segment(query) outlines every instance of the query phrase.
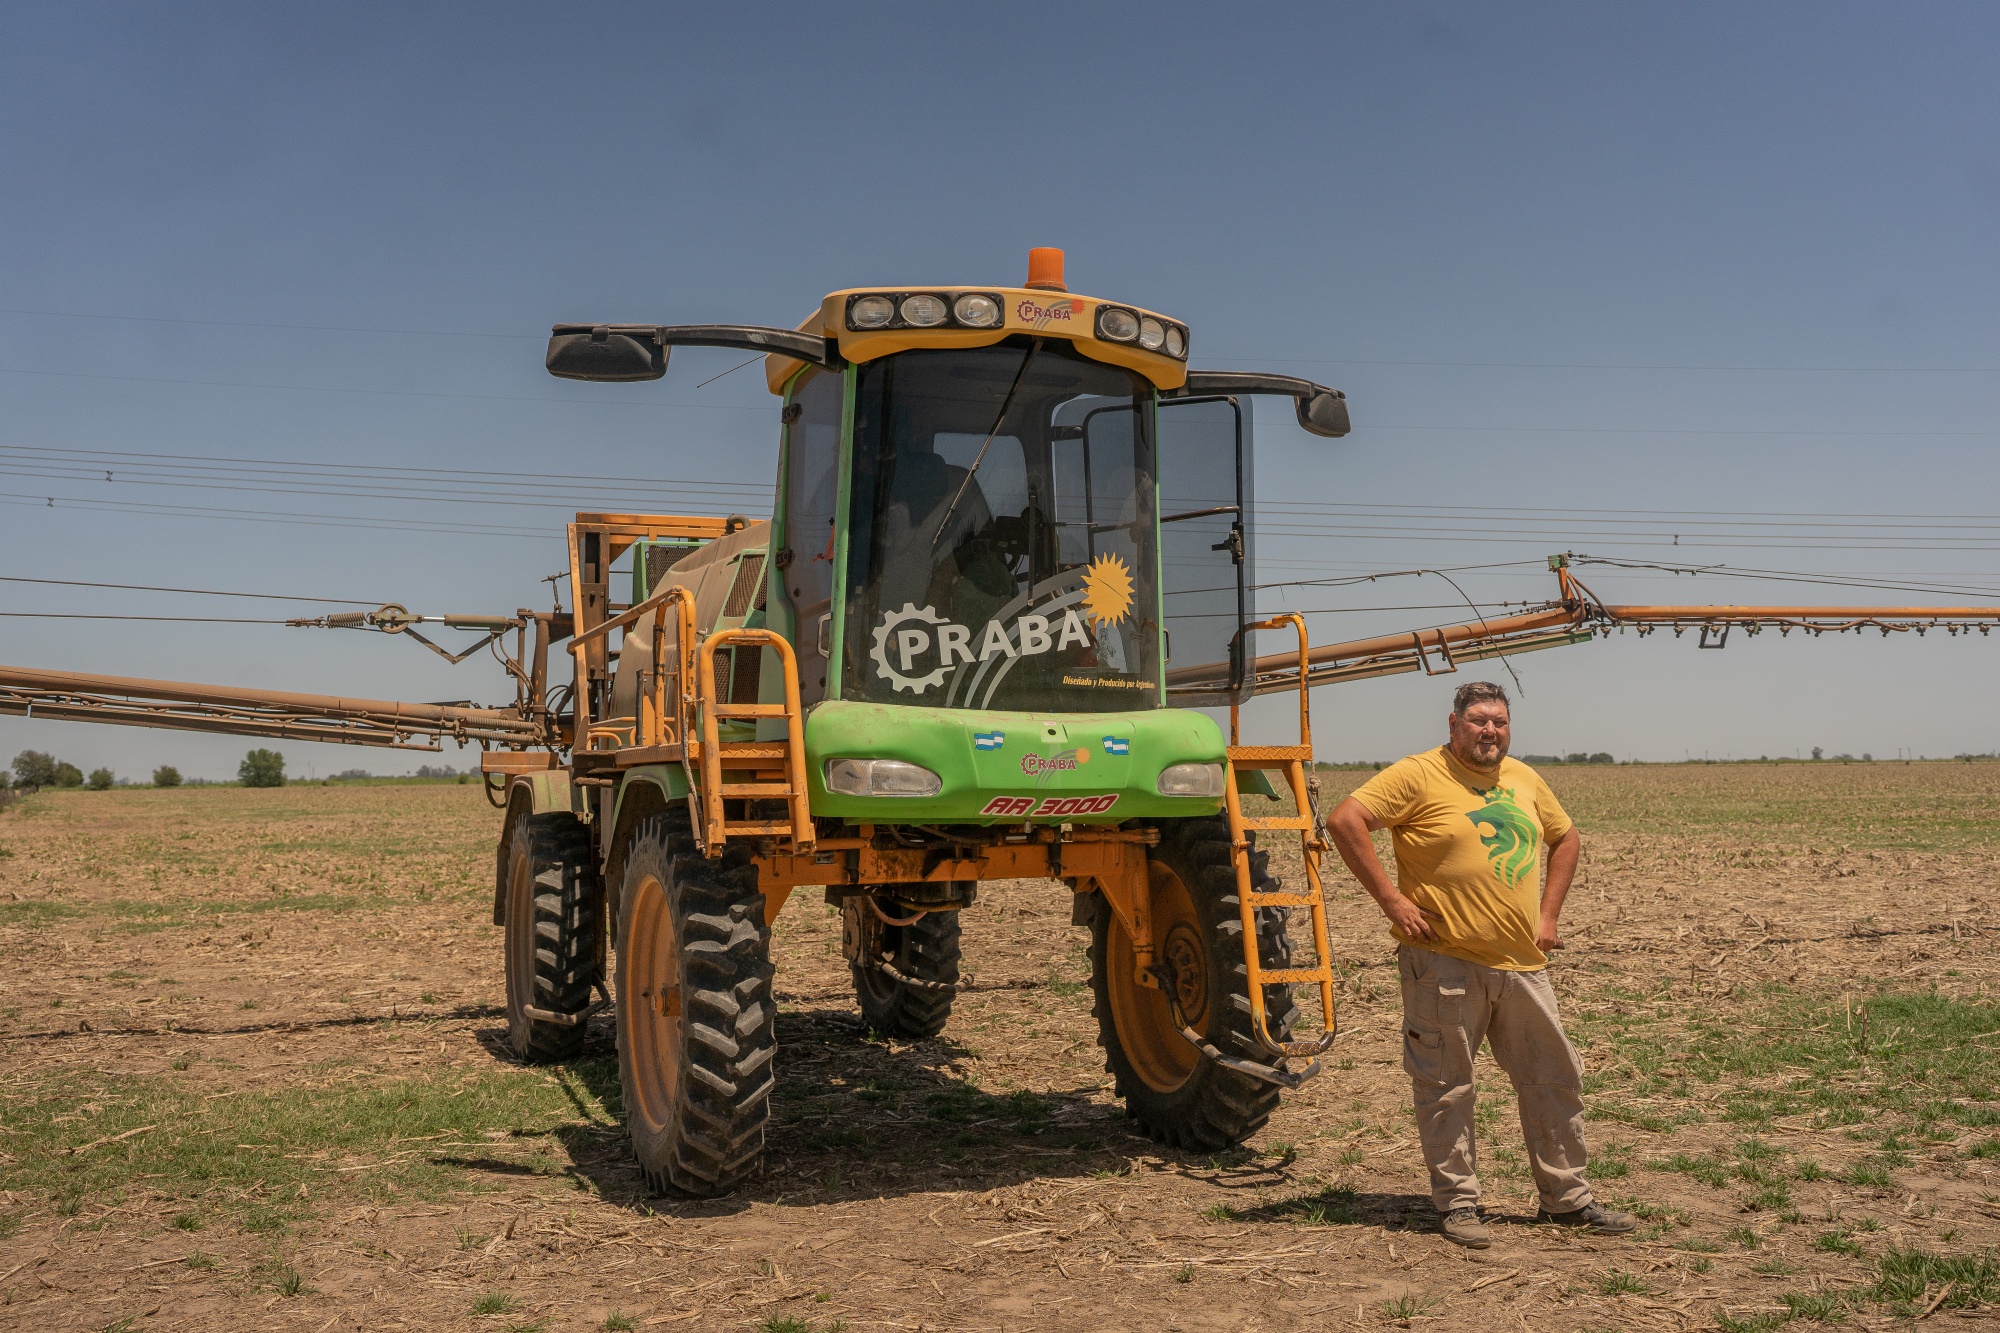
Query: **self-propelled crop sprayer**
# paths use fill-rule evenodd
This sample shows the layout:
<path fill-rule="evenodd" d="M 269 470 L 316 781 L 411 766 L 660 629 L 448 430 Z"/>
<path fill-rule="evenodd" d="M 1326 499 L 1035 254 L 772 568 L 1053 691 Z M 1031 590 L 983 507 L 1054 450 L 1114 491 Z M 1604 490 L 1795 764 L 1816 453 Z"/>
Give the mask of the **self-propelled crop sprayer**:
<path fill-rule="evenodd" d="M 1165 315 L 1065 291 L 1060 251 L 1033 250 L 1025 287 L 877 287 L 831 293 L 799 328 L 558 324 L 546 352 L 551 374 L 594 382 L 660 379 L 677 344 L 759 351 L 782 424 L 772 519 L 589 513 L 569 525 L 570 610 L 442 619 L 500 644 L 518 693 L 511 708 L 420 705 L 0 667 L 0 712 L 375 745 L 481 744 L 489 794 L 503 809 L 493 915 L 504 930 L 509 1039 L 524 1060 L 574 1056 L 594 1014 L 613 1011 L 631 1148 L 654 1184 L 702 1195 L 729 1190 L 760 1164 L 778 1051 L 769 927 L 792 894 L 815 889 L 836 906 L 861 1013 L 878 1030 L 919 1039 L 944 1029 L 960 979 L 960 916 L 990 879 L 1060 881 L 1089 931 L 1095 1019 L 1117 1091 L 1147 1133 L 1190 1149 L 1235 1144 L 1265 1124 L 1281 1092 L 1314 1075 L 1336 1032 L 1306 689 L 1310 686 L 1586 641 L 1618 625 L 1803 630 L 1989 627 L 1995 608 L 1605 607 L 1557 556 L 1558 596 L 1539 611 L 1312 650 L 1298 615 L 1258 621 L 1252 603 L 1250 394 L 1290 397 L 1304 430 L 1337 438 L 1350 428 L 1342 393 L 1289 375 L 1190 370 L 1188 328 Z M 1296 744 L 1238 745 L 1234 709 L 1253 694 L 1296 689 L 1301 703 Z M 1304 883 L 1280 884 L 1257 833 L 1298 837 Z M 425 619 L 394 607 L 316 622 L 412 633 Z M 1246 817 L 1240 792 L 1286 795 L 1293 813 Z M 1253 631 L 1294 634 L 1296 649 L 1258 658 Z M 570 682 L 550 688 L 550 654 L 560 644 L 573 660 Z M 1295 985 L 1318 997 L 1310 1021 L 1294 1005 Z M 1231 735 L 1197 708 L 1229 707 Z"/>

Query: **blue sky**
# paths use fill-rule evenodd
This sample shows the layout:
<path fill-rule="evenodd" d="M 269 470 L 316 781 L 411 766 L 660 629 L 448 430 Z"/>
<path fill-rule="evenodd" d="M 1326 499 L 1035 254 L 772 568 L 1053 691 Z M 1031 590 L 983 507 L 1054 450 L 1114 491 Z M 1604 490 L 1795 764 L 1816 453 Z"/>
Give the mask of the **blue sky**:
<path fill-rule="evenodd" d="M 1065 247 L 1072 287 L 1186 318 L 1198 365 L 1287 369 L 1346 389 L 1358 429 L 1339 443 L 1307 438 L 1277 409 L 1259 414 L 1264 579 L 1522 561 L 1457 577 L 1479 602 L 1545 596 L 1549 550 L 1950 583 L 2000 597 L 1996 106 L 1999 12 L 1977 5 L 779 6 L 17 5 L 0 17 L 0 574 L 401 601 L 422 611 L 500 611 L 544 601 L 569 508 L 756 509 L 774 468 L 775 408 L 755 376 L 722 352 L 682 352 L 663 384 L 589 387 L 544 376 L 540 342 L 555 319 L 794 322 L 828 289 L 868 283 L 1018 282 L 1031 244 Z M 1987 691 L 2000 641 L 1761 638 L 1710 654 L 1665 637 L 1523 656 L 1516 748 L 1641 755 L 2000 751 Z M 0 662 L 422 699 L 504 697 L 491 665 L 443 666 L 407 642 L 274 626 L 0 619 Z M 1434 740 L 1450 682 L 1400 677 L 1316 694 L 1322 754 L 1391 758 Z M 244 741 L 2 719 L 0 758 L 28 745 L 133 775 L 162 762 L 229 775 Z M 0 582 L 0 610 L 255 617 L 293 611 L 278 604 Z M 1596 570 L 1592 586 L 1617 601 L 1903 601 L 1888 593 Z M 1272 590 L 1266 607 L 1441 606 L 1458 594 L 1427 576 L 1339 590 Z M 1320 614 L 1315 637 L 1344 638 L 1453 619 L 1447 610 Z M 286 745 L 295 772 L 407 768 L 416 756 Z M 263 489 L 218 489 L 199 459 L 270 461 Z M 439 469 L 421 483 L 409 473 L 305 479 L 300 467 Z M 519 482 L 505 506 L 470 494 L 495 480 Z"/>

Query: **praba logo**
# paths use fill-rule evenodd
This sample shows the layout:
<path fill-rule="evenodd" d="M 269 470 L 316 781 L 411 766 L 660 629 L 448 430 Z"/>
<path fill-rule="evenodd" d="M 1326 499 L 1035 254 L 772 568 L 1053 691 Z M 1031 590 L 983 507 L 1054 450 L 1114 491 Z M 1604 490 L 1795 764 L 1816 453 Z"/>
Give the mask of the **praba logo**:
<path fill-rule="evenodd" d="M 1018 304 L 1015 311 L 1017 319 L 1037 329 L 1045 328 L 1052 322 L 1066 322 L 1073 319 L 1076 308 L 1074 300 L 1066 299 L 1052 302 L 1045 306 L 1030 298 L 1024 298 Z"/>
<path fill-rule="evenodd" d="M 892 684 L 894 690 L 921 693 L 940 685 L 954 665 L 983 662 L 997 656 L 1016 658 L 1090 645 L 1094 642 L 1075 606 L 1066 608 L 1058 624 L 1045 615 L 1024 614 L 1016 618 L 1011 628 L 996 620 L 987 621 L 975 652 L 972 630 L 941 617 L 932 606 L 918 608 L 907 602 L 901 610 L 887 613 L 873 634 L 871 656 L 879 676 Z M 936 663 L 927 672 L 921 669 L 926 663 Z"/>

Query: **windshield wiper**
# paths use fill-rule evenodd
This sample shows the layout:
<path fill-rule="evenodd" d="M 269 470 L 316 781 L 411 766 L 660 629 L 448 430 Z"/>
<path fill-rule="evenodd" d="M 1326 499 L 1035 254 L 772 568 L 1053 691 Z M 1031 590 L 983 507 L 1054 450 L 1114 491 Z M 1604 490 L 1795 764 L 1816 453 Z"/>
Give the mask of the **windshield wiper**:
<path fill-rule="evenodd" d="M 932 549 L 938 544 L 981 465 L 989 447 L 1004 422 L 1015 396 L 1044 341 L 1038 338 L 1033 341 L 1001 405 L 992 427 L 982 443 L 964 479 L 941 518 L 932 538 Z"/>

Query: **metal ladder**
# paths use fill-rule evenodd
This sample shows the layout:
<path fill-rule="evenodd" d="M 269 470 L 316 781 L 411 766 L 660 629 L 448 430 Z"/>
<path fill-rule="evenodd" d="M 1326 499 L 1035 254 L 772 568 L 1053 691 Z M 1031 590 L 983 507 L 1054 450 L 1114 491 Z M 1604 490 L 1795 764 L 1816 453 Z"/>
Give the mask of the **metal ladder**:
<path fill-rule="evenodd" d="M 713 631 L 697 648 L 698 674 L 696 696 L 700 737 L 695 758 L 699 766 L 698 799 L 701 817 L 698 833 L 709 857 L 719 856 L 730 838 L 779 838 L 788 841 L 787 851 L 800 854 L 812 851 L 816 843 L 806 779 L 802 713 L 795 656 L 789 644 L 780 634 L 767 629 L 735 628 Z M 717 697 L 715 655 L 720 649 L 746 644 L 775 651 L 782 669 L 783 701 L 774 703 L 729 703 Z M 785 741 L 720 742 L 719 729 L 725 720 L 781 718 L 787 723 Z M 786 820 L 727 819 L 724 799 L 783 799 L 787 804 Z M 724 772 L 740 773 L 749 770 L 750 780 L 724 783 Z"/>
<path fill-rule="evenodd" d="M 1287 614 L 1249 626 L 1253 630 L 1279 628 L 1288 623 L 1298 632 L 1299 744 L 1282 746 L 1239 745 L 1238 709 L 1232 705 L 1225 782 L 1226 807 L 1237 888 L 1254 1039 L 1269 1057 L 1312 1059 L 1313 1065 L 1294 1074 L 1278 1070 L 1278 1082 L 1295 1087 L 1318 1071 L 1317 1058 L 1332 1046 L 1337 1030 L 1330 949 L 1319 865 L 1326 846 L 1317 800 L 1317 782 L 1307 772 L 1312 761 L 1306 628 L 1301 615 Z M 1311 913 L 1314 966 L 1266 968 L 1261 958 L 1254 914 L 1259 907 L 1308 907 Z M 1300 836 L 1308 892 L 1254 892 L 1250 859 L 1250 831 L 1295 832 Z M 1270 1035 L 1264 991 L 1266 985 L 1317 984 L 1325 1030 L 1315 1039 L 1279 1041 Z M 1295 815 L 1245 817 L 1235 779 L 1237 770 L 1283 772 L 1295 802 Z"/>

